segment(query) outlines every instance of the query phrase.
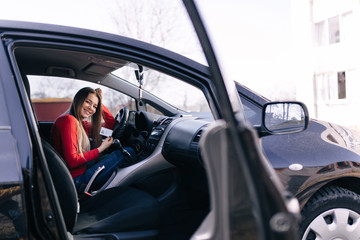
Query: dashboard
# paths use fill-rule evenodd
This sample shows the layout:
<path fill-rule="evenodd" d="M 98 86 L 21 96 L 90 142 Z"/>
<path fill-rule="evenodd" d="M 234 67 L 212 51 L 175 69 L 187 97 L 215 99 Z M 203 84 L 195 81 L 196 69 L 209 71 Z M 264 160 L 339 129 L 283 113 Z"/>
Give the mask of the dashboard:
<path fill-rule="evenodd" d="M 202 168 L 202 164 L 199 146 L 199 142 L 203 131 L 209 123 L 209 121 L 195 117 L 185 116 L 167 117 L 145 112 L 129 112 L 128 124 L 122 139 L 123 145 L 132 147 L 137 150 L 138 162 L 131 166 L 117 170 L 110 182 L 106 187 L 107 188 L 123 185 L 128 185 L 140 178 L 149 176 L 165 169 L 172 168 L 186 168 L 190 169 L 197 168 Z"/>

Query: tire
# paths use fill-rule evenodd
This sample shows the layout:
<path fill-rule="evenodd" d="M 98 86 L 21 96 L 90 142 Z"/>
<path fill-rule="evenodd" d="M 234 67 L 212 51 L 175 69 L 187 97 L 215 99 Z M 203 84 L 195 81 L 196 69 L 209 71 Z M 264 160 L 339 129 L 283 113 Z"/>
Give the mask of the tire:
<path fill-rule="evenodd" d="M 299 227 L 301 239 L 304 240 L 314 240 L 337 239 L 345 240 L 358 239 L 360 235 L 360 196 L 353 192 L 343 188 L 334 186 L 329 186 L 321 190 L 312 197 L 302 210 L 302 220 Z"/>

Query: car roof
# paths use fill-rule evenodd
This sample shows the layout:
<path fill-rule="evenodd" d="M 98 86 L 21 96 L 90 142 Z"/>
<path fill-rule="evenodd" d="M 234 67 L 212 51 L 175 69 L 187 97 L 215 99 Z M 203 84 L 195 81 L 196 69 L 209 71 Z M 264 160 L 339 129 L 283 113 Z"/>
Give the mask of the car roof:
<path fill-rule="evenodd" d="M 48 75 L 66 77 L 70 77 L 77 76 L 77 78 L 90 80 L 95 82 L 104 77 L 109 73 L 127 64 L 127 61 L 121 60 L 107 55 L 105 60 L 103 55 L 92 54 L 86 53 L 82 54 L 77 51 L 72 51 L 68 49 L 36 47 L 30 46 L 16 47 L 15 54 L 19 63 L 22 67 L 22 74 L 43 75 Z M 0 20 L 0 30 L 2 37 L 19 38 L 25 33 L 32 38 L 40 34 L 44 37 L 52 38 L 57 41 L 61 40 L 65 42 L 69 39 L 80 38 L 84 41 L 95 42 L 112 45 L 114 44 L 133 48 L 159 56 L 166 61 L 170 61 L 175 63 L 180 66 L 183 66 L 202 75 L 209 77 L 209 69 L 208 67 L 179 54 L 154 45 L 130 38 L 118 35 L 93 30 L 57 25 L 18 21 L 4 20 Z M 52 37 L 57 36 L 56 39 Z"/>

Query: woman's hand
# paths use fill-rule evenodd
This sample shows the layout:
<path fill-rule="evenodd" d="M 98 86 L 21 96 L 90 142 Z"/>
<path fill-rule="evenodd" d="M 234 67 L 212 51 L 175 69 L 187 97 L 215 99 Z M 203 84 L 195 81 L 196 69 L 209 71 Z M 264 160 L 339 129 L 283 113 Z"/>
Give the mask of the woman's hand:
<path fill-rule="evenodd" d="M 98 148 L 100 154 L 102 152 L 112 145 L 113 142 L 113 138 L 112 137 L 108 137 L 105 139 L 104 140 Z"/>
<path fill-rule="evenodd" d="M 101 100 L 103 96 L 102 90 L 100 88 L 96 88 L 95 91 L 100 98 Z"/>

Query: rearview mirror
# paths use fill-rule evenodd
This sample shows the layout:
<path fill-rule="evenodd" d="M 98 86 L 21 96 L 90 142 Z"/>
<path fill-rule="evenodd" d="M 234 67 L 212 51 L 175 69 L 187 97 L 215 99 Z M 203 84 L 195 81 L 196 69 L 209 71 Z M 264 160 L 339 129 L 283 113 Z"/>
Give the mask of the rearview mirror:
<path fill-rule="evenodd" d="M 306 129 L 309 123 L 309 119 L 307 107 L 303 103 L 299 102 L 270 102 L 263 105 L 262 120 L 262 132 L 264 133 L 264 129 L 267 134 L 262 134 L 262 135 L 277 134 L 286 134 L 300 132 Z"/>

